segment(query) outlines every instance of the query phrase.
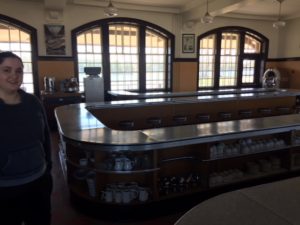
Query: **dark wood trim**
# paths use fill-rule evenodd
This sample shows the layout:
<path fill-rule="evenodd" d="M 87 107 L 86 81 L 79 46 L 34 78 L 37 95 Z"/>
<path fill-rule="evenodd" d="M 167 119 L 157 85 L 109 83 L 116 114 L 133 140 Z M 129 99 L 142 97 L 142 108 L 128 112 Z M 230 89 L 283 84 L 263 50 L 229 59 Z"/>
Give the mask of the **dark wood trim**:
<path fill-rule="evenodd" d="M 109 49 L 109 28 L 108 24 L 102 24 L 101 26 L 101 30 L 103 34 L 102 37 L 102 43 L 101 43 L 103 47 L 102 52 L 103 57 L 102 60 L 102 74 L 104 82 L 104 86 L 105 100 L 109 100 L 109 96 L 107 92 L 107 90 L 111 90 L 111 76 L 110 78 L 111 70 L 110 64 Z M 74 39 L 76 42 L 75 46 L 74 44 L 73 52 L 76 53 L 76 61 L 75 65 L 78 69 L 77 47 L 77 37 L 75 32 L 74 35 Z M 73 32 L 72 35 L 73 37 Z M 108 66 L 103 66 L 106 65 Z"/>
<path fill-rule="evenodd" d="M 267 62 L 274 62 L 289 61 L 300 61 L 300 57 L 293 57 L 289 58 L 271 58 L 267 59 Z"/>
<path fill-rule="evenodd" d="M 146 53 L 146 31 L 146 27 L 144 26 L 140 26 L 139 28 L 140 30 L 138 38 L 139 40 L 140 52 L 138 57 L 139 57 L 139 79 L 139 92 L 143 92 L 142 93 L 146 92 Z"/>
<path fill-rule="evenodd" d="M 74 61 L 74 57 L 70 56 L 39 56 L 38 59 L 40 61 Z"/>
<path fill-rule="evenodd" d="M 1 14 L 0 15 L 0 21 L 2 21 L 5 23 L 10 24 L 15 27 L 19 28 L 19 29 L 24 31 L 30 35 L 30 42 L 32 50 L 31 50 L 32 70 L 33 80 L 33 84 L 34 94 L 38 97 L 40 97 L 39 81 L 38 70 L 37 57 L 38 59 L 38 46 L 37 29 L 21 21 L 11 17 Z"/>
<path fill-rule="evenodd" d="M 110 89 L 110 82 L 109 43 L 109 33 L 108 26 L 111 24 L 115 24 L 134 25 L 139 28 L 139 32 L 143 32 L 148 29 L 164 37 L 168 40 L 168 45 L 171 49 L 166 56 L 168 65 L 166 67 L 166 75 L 169 79 L 166 80 L 167 85 L 163 88 L 156 91 L 168 91 L 172 90 L 172 82 L 171 78 L 172 70 L 172 65 L 174 58 L 175 40 L 175 36 L 170 32 L 162 27 L 152 23 L 142 20 L 130 18 L 122 17 L 117 17 L 115 18 L 111 18 L 96 20 L 82 25 L 71 30 L 72 49 L 74 60 L 75 73 L 78 74 L 78 70 L 77 65 L 78 65 L 77 50 L 77 43 L 76 36 L 86 31 L 97 27 L 101 27 L 102 37 L 103 52 L 102 73 L 104 77 L 104 86 L 105 92 Z M 143 50 L 139 54 L 140 66 L 139 92 L 146 90 L 145 73 L 146 69 L 145 65 L 145 54 Z M 144 50 L 145 47 L 145 42 L 140 42 L 139 47 Z M 140 38 L 144 38 L 146 34 L 141 34 Z"/>
<path fill-rule="evenodd" d="M 199 44 L 201 39 L 207 36 L 212 35 L 216 35 L 216 45 L 215 49 L 217 50 L 215 56 L 214 81 L 215 81 L 214 86 L 215 89 L 218 89 L 220 86 L 219 82 L 220 72 L 221 45 L 222 35 L 223 32 L 227 32 L 236 33 L 240 35 L 240 43 L 242 43 L 246 35 L 250 35 L 261 43 L 262 47 L 261 52 L 253 59 L 261 59 L 264 63 L 267 57 L 269 42 L 268 38 L 254 30 L 245 27 L 235 26 L 228 26 L 226 27 L 222 27 L 211 30 L 205 33 L 198 36 L 197 41 L 197 49 L 199 50 Z M 248 87 L 259 87 L 260 83 L 259 84 L 259 79 L 262 75 L 264 70 L 265 64 L 263 63 L 257 65 L 256 73 L 258 70 L 257 76 L 256 74 L 255 82 L 250 84 L 244 84 L 241 82 L 242 76 L 242 63 L 244 59 L 248 57 L 246 53 L 245 55 L 243 50 L 244 46 L 240 44 L 240 52 L 241 52 L 238 56 L 239 59 L 238 64 L 238 81 L 236 88 Z M 197 58 L 199 58 L 199 51 L 197 53 Z M 197 76 L 197 85 L 199 79 Z M 197 86 L 197 89 L 201 89 Z M 198 70 L 199 72 L 199 65 Z"/>
<path fill-rule="evenodd" d="M 174 58 L 174 62 L 196 62 L 199 60 L 196 58 Z"/>

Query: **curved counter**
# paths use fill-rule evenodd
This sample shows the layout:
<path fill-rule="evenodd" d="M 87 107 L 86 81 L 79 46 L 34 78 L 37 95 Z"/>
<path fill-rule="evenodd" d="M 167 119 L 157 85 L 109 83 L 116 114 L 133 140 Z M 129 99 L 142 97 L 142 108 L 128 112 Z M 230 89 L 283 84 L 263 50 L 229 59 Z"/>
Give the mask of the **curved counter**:
<path fill-rule="evenodd" d="M 232 138 L 245 138 L 252 135 L 259 134 L 266 134 L 297 129 L 300 127 L 300 115 L 296 114 L 250 119 L 227 121 L 210 123 L 196 124 L 180 126 L 158 128 L 139 130 L 114 130 L 107 127 L 97 119 L 85 108 L 90 105 L 83 103 L 79 104 L 74 104 L 63 106 L 56 108 L 56 116 L 59 127 L 59 131 L 65 140 L 77 142 L 82 145 L 101 146 L 100 150 L 109 150 L 113 151 L 128 150 L 153 150 L 153 148 L 170 148 L 176 146 L 184 146 L 189 144 L 202 143 L 209 141 L 220 141 Z"/>
<path fill-rule="evenodd" d="M 71 192 L 79 197 L 97 204 L 105 204 L 121 206 L 143 204 L 188 195 L 243 182 L 286 174 L 299 169 L 300 163 L 300 115 L 291 110 L 287 115 L 274 115 L 267 117 L 261 117 L 214 122 L 196 123 L 163 127 L 123 130 L 115 125 L 129 114 L 136 123 L 135 118 L 143 118 L 153 117 L 152 113 L 165 119 L 183 114 L 192 108 L 198 110 L 203 108 L 195 107 L 204 104 L 203 99 L 177 98 L 165 99 L 137 100 L 67 105 L 56 108 L 55 112 L 61 138 L 61 148 L 60 155 L 64 170 L 68 179 L 68 184 Z M 257 98 L 261 93 L 244 96 L 237 95 L 229 97 L 232 102 L 242 105 L 238 99 L 255 101 L 254 105 L 264 106 L 260 102 L 270 101 L 281 104 L 272 106 L 272 110 L 289 101 L 290 109 L 296 108 L 298 92 L 283 91 L 277 95 L 264 93 L 264 97 Z M 228 104 L 228 98 L 213 96 L 218 100 L 214 103 Z M 170 114 L 165 112 L 170 109 Z"/>

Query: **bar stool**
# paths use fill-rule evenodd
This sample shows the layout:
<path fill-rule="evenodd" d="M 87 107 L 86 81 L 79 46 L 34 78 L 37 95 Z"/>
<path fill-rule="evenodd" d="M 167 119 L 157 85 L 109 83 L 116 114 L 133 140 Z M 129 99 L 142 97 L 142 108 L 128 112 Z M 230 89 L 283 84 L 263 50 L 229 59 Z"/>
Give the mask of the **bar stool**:
<path fill-rule="evenodd" d="M 232 113 L 230 112 L 220 112 L 219 115 L 220 119 L 223 120 L 228 120 L 232 118 Z"/>
<path fill-rule="evenodd" d="M 272 109 L 270 108 L 259 108 L 258 111 L 262 116 L 270 116 L 272 113 Z"/>
<path fill-rule="evenodd" d="M 160 127 L 162 123 L 162 119 L 157 117 L 151 117 L 147 119 L 147 123 L 151 125 L 153 127 Z"/>
<path fill-rule="evenodd" d="M 280 115 L 289 114 L 290 112 L 290 108 L 288 107 L 277 107 L 276 109 L 277 111 Z"/>
<path fill-rule="evenodd" d="M 123 130 L 129 130 L 133 128 L 134 126 L 134 121 L 126 120 L 124 121 L 120 121 L 119 123 L 119 127 Z"/>
<path fill-rule="evenodd" d="M 209 114 L 205 114 L 199 113 L 201 114 L 197 114 L 196 117 L 196 118 L 198 122 L 204 122 L 202 123 L 209 122 L 210 118 L 210 115 Z"/>
<path fill-rule="evenodd" d="M 173 122 L 174 121 L 176 125 L 185 124 L 187 121 L 187 116 L 174 116 L 173 118 Z"/>
<path fill-rule="evenodd" d="M 239 116 L 242 118 L 251 118 L 253 113 L 252 110 L 240 110 L 239 112 Z"/>

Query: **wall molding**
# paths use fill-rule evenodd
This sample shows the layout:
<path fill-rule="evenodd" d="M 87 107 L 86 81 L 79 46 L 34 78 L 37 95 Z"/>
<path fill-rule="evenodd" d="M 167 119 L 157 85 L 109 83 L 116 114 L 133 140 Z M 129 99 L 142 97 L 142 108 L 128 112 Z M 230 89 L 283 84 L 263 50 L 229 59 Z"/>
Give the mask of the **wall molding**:
<path fill-rule="evenodd" d="M 174 58 L 174 62 L 196 62 L 199 60 L 196 58 Z"/>
<path fill-rule="evenodd" d="M 39 56 L 38 59 L 40 61 L 75 61 L 74 57 L 70 56 Z M 268 62 L 273 62 L 290 61 L 300 61 L 300 57 L 293 57 L 289 58 L 269 58 L 265 61 Z M 197 58 L 174 58 L 174 62 L 198 62 Z"/>
<path fill-rule="evenodd" d="M 269 58 L 265 61 L 268 62 L 277 62 L 292 61 L 300 61 L 300 57 L 293 57 L 289 58 Z M 174 62 L 196 62 L 198 61 L 197 58 L 174 58 Z"/>
<path fill-rule="evenodd" d="M 68 56 L 39 56 L 38 59 L 40 61 L 74 61 L 74 57 Z"/>
<path fill-rule="evenodd" d="M 293 57 L 289 58 L 271 58 L 267 59 L 267 62 L 275 62 L 290 61 L 300 61 L 300 57 Z"/>

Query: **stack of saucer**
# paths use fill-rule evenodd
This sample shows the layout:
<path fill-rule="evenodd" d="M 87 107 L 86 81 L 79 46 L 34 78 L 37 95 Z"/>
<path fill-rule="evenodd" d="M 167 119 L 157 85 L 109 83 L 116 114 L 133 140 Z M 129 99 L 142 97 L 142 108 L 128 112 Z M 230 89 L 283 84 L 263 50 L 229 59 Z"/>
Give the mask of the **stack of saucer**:
<path fill-rule="evenodd" d="M 94 198 L 94 196 L 95 198 L 97 194 L 96 189 L 96 173 L 91 171 L 87 174 L 86 179 L 86 183 L 87 181 L 89 195 Z"/>

